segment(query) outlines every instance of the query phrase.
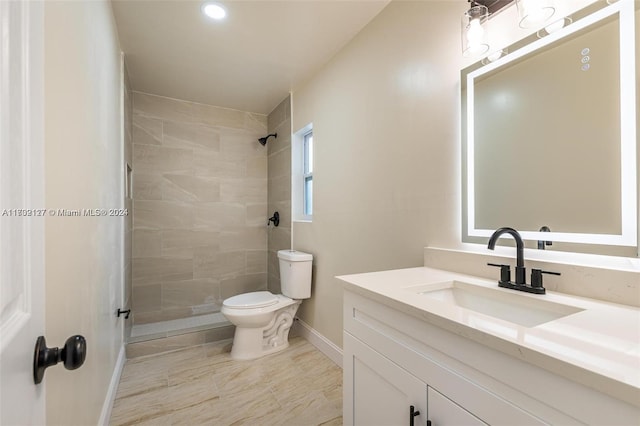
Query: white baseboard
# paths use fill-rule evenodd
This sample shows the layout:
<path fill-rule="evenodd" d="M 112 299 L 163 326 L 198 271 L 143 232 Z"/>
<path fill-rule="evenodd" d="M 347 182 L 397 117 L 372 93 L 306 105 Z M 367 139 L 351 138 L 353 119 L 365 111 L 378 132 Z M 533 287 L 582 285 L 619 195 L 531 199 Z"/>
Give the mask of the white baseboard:
<path fill-rule="evenodd" d="M 122 344 L 116 363 L 102 409 L 98 425 L 108 426 L 111 413 L 122 371 L 126 360 L 125 346 Z"/>
<path fill-rule="evenodd" d="M 307 340 L 321 352 L 333 361 L 337 365 L 342 369 L 343 363 L 343 350 L 340 348 L 324 336 L 300 319 L 297 318 L 293 325 L 292 330 L 296 335 L 303 337 Z"/>

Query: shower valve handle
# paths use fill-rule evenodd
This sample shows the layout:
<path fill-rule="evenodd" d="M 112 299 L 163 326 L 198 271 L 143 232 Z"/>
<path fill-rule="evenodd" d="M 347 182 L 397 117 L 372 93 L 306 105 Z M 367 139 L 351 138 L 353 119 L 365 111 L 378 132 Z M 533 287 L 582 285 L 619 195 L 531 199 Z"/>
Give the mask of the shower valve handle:
<path fill-rule="evenodd" d="M 275 227 L 277 227 L 278 226 L 280 222 L 280 218 L 279 213 L 280 212 L 276 211 L 271 218 L 268 219 L 268 221 L 267 225 L 269 225 L 272 221 Z"/>

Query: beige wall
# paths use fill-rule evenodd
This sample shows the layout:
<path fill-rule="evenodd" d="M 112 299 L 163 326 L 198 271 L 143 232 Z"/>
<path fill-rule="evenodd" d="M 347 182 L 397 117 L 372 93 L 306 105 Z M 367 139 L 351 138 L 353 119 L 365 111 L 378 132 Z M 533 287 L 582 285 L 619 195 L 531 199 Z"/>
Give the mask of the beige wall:
<path fill-rule="evenodd" d="M 134 184 L 133 291 L 132 307 L 135 323 L 146 323 L 180 318 L 202 313 L 219 312 L 223 299 L 241 293 L 267 288 L 267 149 L 258 143 L 258 138 L 264 136 L 267 130 L 267 116 L 134 92 L 133 100 L 133 180 Z"/>
<path fill-rule="evenodd" d="M 120 52 L 110 3 L 106 1 L 85 2 L 45 2 L 45 193 L 47 209 L 113 209 L 123 207 L 122 142 L 121 137 Z M 123 239 L 124 219 L 117 217 L 48 217 L 45 225 L 46 338 L 49 346 L 60 346 L 70 335 L 81 334 L 87 339 L 87 356 L 84 366 L 74 371 L 67 371 L 61 365 L 48 369 L 46 375 L 46 418 L 49 425 L 97 424 L 122 342 L 121 322 L 114 315 L 121 302 L 123 267 Z"/>
<path fill-rule="evenodd" d="M 458 135 L 458 78 L 461 65 L 459 19 L 467 3 L 437 2 L 392 2 L 321 71 L 308 83 L 293 93 L 293 132 L 313 121 L 314 135 L 314 214 L 312 223 L 293 223 L 294 248 L 313 253 L 315 276 L 311 298 L 302 304 L 299 316 L 307 323 L 338 345 L 342 345 L 342 288 L 335 275 L 423 265 L 422 250 L 425 245 L 455 246 L 459 240 L 460 158 Z"/>
<path fill-rule="evenodd" d="M 291 244 L 291 99 L 289 95 L 268 115 L 268 134 L 277 133 L 277 139 L 270 138 L 267 144 L 268 152 L 268 212 L 270 217 L 277 210 L 280 215 L 280 224 L 277 228 L 270 225 L 268 232 L 268 289 L 274 293 L 280 293 L 279 263 L 276 251 L 290 248 Z"/>

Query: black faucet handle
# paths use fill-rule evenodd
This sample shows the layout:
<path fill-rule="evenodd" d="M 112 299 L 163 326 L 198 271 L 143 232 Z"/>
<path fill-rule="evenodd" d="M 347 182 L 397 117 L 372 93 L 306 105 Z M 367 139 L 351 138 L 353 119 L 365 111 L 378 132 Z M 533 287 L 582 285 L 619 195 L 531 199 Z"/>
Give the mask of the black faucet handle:
<path fill-rule="evenodd" d="M 542 274 L 559 275 L 560 277 L 561 273 L 549 271 L 545 271 L 540 269 L 532 269 L 531 276 L 531 287 L 536 288 L 543 288 L 543 279 Z"/>
<path fill-rule="evenodd" d="M 500 267 L 500 283 L 509 283 L 511 280 L 511 276 L 510 265 L 487 263 L 488 266 Z"/>

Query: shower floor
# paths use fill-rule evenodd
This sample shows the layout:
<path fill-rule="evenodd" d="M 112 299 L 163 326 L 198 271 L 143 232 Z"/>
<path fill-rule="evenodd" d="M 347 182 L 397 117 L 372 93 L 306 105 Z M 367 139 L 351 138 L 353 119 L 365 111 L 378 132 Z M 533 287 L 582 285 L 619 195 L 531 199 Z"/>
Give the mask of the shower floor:
<path fill-rule="evenodd" d="M 130 343 L 162 338 L 188 333 L 232 325 L 220 312 L 203 315 L 201 315 L 178 319 L 146 324 L 138 324 L 133 326 L 129 340 Z"/>

